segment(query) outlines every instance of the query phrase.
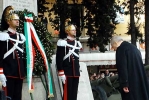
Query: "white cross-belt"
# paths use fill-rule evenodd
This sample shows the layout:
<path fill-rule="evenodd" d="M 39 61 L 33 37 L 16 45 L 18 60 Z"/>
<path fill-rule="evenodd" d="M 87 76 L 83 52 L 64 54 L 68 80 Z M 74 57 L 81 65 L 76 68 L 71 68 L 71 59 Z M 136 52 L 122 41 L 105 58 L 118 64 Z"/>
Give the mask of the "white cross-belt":
<path fill-rule="evenodd" d="M 8 39 L 16 42 L 12 48 L 4 54 L 3 60 L 4 59 L 8 56 L 13 52 L 14 52 L 15 49 L 17 49 L 22 52 L 24 51 L 18 46 L 18 43 L 22 43 L 21 44 L 25 42 L 23 41 L 16 40 L 14 39 L 10 38 Z M 17 39 L 19 39 L 19 35 L 17 33 Z"/>
<path fill-rule="evenodd" d="M 66 44 L 66 46 L 71 47 L 72 47 L 72 50 L 69 50 L 68 54 L 64 56 L 63 60 L 64 60 L 69 57 L 70 57 L 71 54 L 73 54 L 77 57 L 78 57 L 80 56 L 73 51 L 76 49 L 81 49 L 78 47 L 76 47 L 77 43 L 75 39 L 75 45 L 74 46 L 72 45 Z"/>

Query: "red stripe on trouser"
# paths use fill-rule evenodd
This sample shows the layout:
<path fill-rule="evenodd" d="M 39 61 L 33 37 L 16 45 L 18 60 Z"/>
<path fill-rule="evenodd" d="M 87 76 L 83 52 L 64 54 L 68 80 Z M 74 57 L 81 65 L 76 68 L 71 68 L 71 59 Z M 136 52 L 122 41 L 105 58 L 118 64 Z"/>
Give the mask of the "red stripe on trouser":
<path fill-rule="evenodd" d="M 3 87 L 2 85 L 2 88 L 5 92 L 6 97 L 7 95 L 7 87 Z"/>
<path fill-rule="evenodd" d="M 64 87 L 63 96 L 64 100 L 67 100 L 67 76 L 65 82 Z"/>

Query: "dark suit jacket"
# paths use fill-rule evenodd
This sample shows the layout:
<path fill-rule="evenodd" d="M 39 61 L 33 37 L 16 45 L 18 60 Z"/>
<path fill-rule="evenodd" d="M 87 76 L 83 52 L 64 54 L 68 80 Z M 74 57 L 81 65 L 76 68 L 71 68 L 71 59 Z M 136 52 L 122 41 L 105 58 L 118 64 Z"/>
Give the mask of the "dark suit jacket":
<path fill-rule="evenodd" d="M 149 100 L 149 87 L 148 83 L 147 78 L 144 67 L 141 54 L 137 47 L 132 44 L 129 43 L 124 41 L 125 42 L 122 42 L 120 46 L 117 48 L 116 53 L 116 66 L 118 71 L 120 86 L 120 88 L 122 96 L 122 100 Z M 127 93 L 123 92 L 123 87 L 128 87 L 129 91 L 129 93 Z"/>

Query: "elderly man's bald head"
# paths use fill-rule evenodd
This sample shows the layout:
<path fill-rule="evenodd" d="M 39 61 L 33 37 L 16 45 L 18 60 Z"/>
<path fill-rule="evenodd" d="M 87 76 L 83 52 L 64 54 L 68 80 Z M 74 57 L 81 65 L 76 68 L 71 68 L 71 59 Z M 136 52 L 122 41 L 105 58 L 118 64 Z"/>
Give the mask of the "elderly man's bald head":
<path fill-rule="evenodd" d="M 116 50 L 118 46 L 119 48 L 120 44 L 124 41 L 123 40 L 120 36 L 113 36 L 111 40 L 111 43 L 112 49 Z"/>
<path fill-rule="evenodd" d="M 119 36 L 113 36 L 111 40 L 111 45 L 115 43 L 116 41 L 116 43 L 119 42 L 123 41 L 123 39 Z"/>

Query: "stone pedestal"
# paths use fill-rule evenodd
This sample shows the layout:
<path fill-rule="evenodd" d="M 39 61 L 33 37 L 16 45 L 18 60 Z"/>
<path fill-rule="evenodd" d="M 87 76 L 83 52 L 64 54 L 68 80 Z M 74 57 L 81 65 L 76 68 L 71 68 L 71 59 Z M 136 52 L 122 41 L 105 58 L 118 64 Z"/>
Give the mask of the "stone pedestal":
<path fill-rule="evenodd" d="M 85 63 L 81 62 L 80 63 L 80 67 L 81 75 L 79 81 L 78 93 L 78 97 L 77 100 L 94 100 L 93 97 L 92 91 L 90 83 L 88 74 L 87 69 L 87 67 Z M 53 55 L 52 60 L 51 68 L 52 68 L 53 79 L 55 90 L 55 97 L 56 99 L 54 100 L 62 100 L 62 93 L 63 93 L 62 89 L 61 80 L 58 79 L 57 74 L 55 63 L 55 55 Z"/>
<path fill-rule="evenodd" d="M 81 62 L 80 63 L 80 69 L 81 73 L 79 81 L 78 93 L 78 97 L 77 100 L 94 100 L 93 97 L 92 91 L 89 79 L 89 76 L 87 71 L 87 67 L 85 63 Z"/>
<path fill-rule="evenodd" d="M 41 78 L 33 78 L 34 90 L 32 93 L 34 100 L 46 100 L 46 92 L 40 79 Z M 23 83 L 22 96 L 22 100 L 31 100 L 30 94 L 28 89 L 28 85 L 26 79 L 25 79 Z M 0 90 L 2 90 L 2 85 L 0 81 Z"/>
<path fill-rule="evenodd" d="M 46 100 L 46 92 L 42 83 L 40 79 L 41 78 L 33 78 L 34 90 L 32 93 L 34 100 Z M 28 85 L 26 80 L 24 80 L 22 92 L 22 100 L 31 100 L 30 94 L 28 89 Z"/>

